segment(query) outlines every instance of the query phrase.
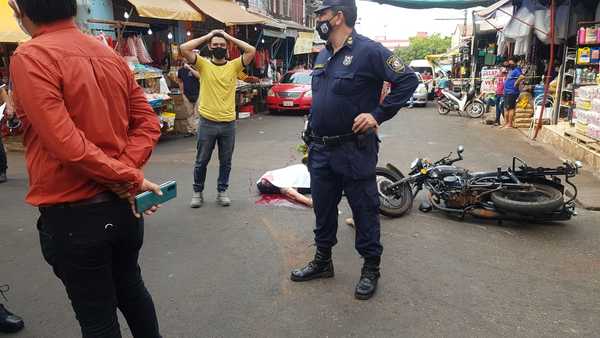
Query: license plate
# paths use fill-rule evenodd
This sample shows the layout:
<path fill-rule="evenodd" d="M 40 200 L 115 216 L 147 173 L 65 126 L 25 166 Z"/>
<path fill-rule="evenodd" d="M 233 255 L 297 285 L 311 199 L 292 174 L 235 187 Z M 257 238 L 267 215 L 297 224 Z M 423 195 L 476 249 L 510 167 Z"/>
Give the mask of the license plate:
<path fill-rule="evenodd" d="M 284 101 L 283 104 L 284 107 L 292 107 L 294 106 L 294 102 L 292 101 Z"/>

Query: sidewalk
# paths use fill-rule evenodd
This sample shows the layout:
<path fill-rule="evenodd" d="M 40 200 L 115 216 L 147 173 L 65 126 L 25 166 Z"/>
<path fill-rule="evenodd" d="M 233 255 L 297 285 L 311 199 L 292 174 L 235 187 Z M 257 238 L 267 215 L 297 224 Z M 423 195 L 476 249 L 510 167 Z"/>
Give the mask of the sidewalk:
<path fill-rule="evenodd" d="M 576 201 L 579 205 L 581 207 L 588 210 L 600 211 L 600 177 L 596 176 L 588 169 L 584 166 L 574 181 L 578 190 L 578 194 Z M 539 138 L 535 141 L 530 139 L 527 134 L 528 129 L 518 129 L 520 133 L 529 145 L 538 145 L 543 147 L 548 152 L 560 159 L 570 159 L 570 157 L 551 145 L 543 142 Z M 567 190 L 567 196 L 572 197 L 570 190 Z"/>

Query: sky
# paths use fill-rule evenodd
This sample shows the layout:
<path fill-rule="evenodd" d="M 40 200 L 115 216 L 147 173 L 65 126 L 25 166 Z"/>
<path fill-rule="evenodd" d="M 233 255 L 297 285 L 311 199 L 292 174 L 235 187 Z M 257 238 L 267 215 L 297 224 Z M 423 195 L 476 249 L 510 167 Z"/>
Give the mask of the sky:
<path fill-rule="evenodd" d="M 374 2 L 357 0 L 358 16 L 356 30 L 361 34 L 371 38 L 379 36 L 386 36 L 387 39 L 407 39 L 410 37 L 415 36 L 417 32 L 439 33 L 450 37 L 453 33 L 457 24 L 462 23 L 462 21 L 448 21 L 434 20 L 437 18 L 464 18 L 464 10 L 442 9 L 420 9 L 420 10 L 400 8 L 387 5 L 381 5 Z M 468 17 L 471 17 L 470 11 Z"/>

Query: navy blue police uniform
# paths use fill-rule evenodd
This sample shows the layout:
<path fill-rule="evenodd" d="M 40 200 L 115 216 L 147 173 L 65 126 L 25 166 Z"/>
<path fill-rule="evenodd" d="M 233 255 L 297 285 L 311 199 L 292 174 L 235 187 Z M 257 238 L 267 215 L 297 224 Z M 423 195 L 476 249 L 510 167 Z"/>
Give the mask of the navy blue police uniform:
<path fill-rule="evenodd" d="M 371 113 L 380 125 L 393 117 L 410 98 L 418 85 L 418 80 L 414 72 L 404 65 L 401 59 L 379 44 L 353 31 L 341 49 L 335 55 L 330 44 L 317 56 L 312 75 L 313 104 L 309 118 L 309 126 L 311 130 L 308 165 L 311 176 L 311 188 L 316 218 L 315 241 L 318 248 L 330 249 L 337 243 L 338 205 L 344 191 L 351 207 L 356 227 L 356 249 L 363 258 L 380 257 L 383 249 L 380 241 L 379 202 L 375 171 L 378 160 L 379 140 L 374 131 L 359 135 L 353 134 L 352 129 L 356 117 L 362 113 Z M 381 104 L 380 99 L 384 80 L 391 83 L 391 91 Z"/>

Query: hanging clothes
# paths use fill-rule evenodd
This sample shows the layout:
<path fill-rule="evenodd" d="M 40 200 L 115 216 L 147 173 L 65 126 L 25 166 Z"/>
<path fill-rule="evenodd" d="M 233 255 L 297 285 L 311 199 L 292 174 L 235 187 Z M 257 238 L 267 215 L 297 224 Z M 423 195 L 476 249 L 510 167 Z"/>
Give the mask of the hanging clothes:
<path fill-rule="evenodd" d="M 136 54 L 140 63 L 145 64 L 149 64 L 153 62 L 153 61 L 144 43 L 143 39 L 139 36 L 136 36 L 132 39 L 134 39 L 136 47 Z"/>

